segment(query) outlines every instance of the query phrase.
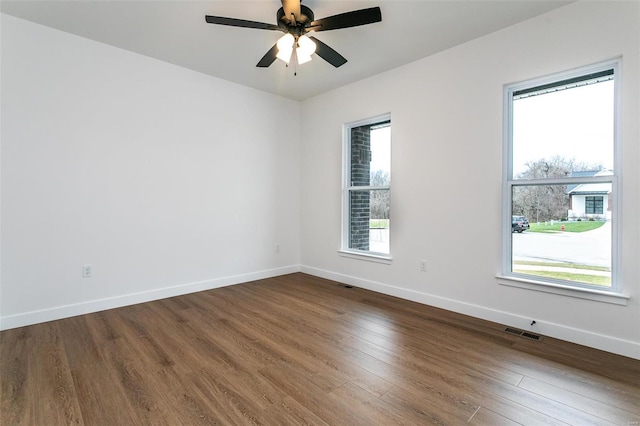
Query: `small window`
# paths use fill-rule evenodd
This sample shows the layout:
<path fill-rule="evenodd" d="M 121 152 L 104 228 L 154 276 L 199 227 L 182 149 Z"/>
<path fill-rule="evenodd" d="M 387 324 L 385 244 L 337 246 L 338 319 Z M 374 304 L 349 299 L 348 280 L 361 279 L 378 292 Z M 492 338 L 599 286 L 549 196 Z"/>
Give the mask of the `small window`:
<path fill-rule="evenodd" d="M 616 141 L 616 83 L 618 63 L 614 61 L 608 63 L 505 87 L 505 147 L 504 220 L 512 219 L 511 230 L 505 225 L 503 276 L 535 283 L 577 288 L 620 292 L 620 286 L 616 279 L 616 232 L 620 195 L 617 190 Z"/>
<path fill-rule="evenodd" d="M 345 130 L 344 157 L 345 165 L 343 193 L 343 226 L 342 251 L 386 257 L 390 254 L 389 238 L 390 228 L 391 140 L 391 125 L 389 115 L 346 125 Z"/>
<path fill-rule="evenodd" d="M 589 215 L 590 214 L 603 214 L 603 196 L 598 197 L 594 196 L 586 196 L 585 199 L 585 214 Z"/>

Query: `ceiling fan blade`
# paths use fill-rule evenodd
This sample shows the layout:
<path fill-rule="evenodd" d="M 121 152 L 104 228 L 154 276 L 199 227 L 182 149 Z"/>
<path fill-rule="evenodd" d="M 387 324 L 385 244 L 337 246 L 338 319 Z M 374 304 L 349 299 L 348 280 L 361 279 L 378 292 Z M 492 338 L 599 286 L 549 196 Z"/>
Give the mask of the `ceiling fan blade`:
<path fill-rule="evenodd" d="M 322 31 L 339 29 L 352 27 L 369 24 L 382 21 L 381 11 L 379 7 L 372 7 L 374 8 L 363 9 L 344 13 L 324 18 L 311 22 L 309 29 L 311 31 Z"/>
<path fill-rule="evenodd" d="M 264 68 L 268 67 L 276 60 L 276 56 L 278 52 L 277 42 L 261 59 L 256 66 L 259 67 L 264 67 Z"/>
<path fill-rule="evenodd" d="M 206 15 L 205 18 L 207 23 L 214 24 L 231 26 L 238 27 L 259 29 L 272 30 L 282 30 L 276 25 L 253 21 L 224 17 Z"/>
<path fill-rule="evenodd" d="M 288 21 L 290 21 L 291 14 L 293 14 L 296 21 L 300 21 L 301 13 L 301 0 L 281 0 L 284 11 Z"/>
<path fill-rule="evenodd" d="M 339 67 L 343 65 L 347 62 L 347 59 L 345 58 L 332 48 L 326 44 L 314 37 L 310 36 L 309 38 L 316 43 L 316 49 L 315 53 L 323 59 L 335 67 Z"/>

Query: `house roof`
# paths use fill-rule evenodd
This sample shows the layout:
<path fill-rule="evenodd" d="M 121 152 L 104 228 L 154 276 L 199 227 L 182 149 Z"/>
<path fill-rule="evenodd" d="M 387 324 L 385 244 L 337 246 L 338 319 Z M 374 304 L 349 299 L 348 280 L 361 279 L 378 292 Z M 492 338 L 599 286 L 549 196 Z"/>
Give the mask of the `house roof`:
<path fill-rule="evenodd" d="M 573 184 L 567 185 L 567 194 L 577 195 L 579 194 L 583 195 L 596 194 L 607 194 L 611 192 L 611 183 L 588 183 L 586 184 Z M 604 169 L 602 170 L 573 171 L 569 177 L 585 177 L 606 176 L 613 175 L 611 170 Z"/>
<path fill-rule="evenodd" d="M 570 175 L 572 177 L 589 177 L 596 176 L 602 170 L 588 170 L 586 171 L 572 171 Z"/>
<path fill-rule="evenodd" d="M 607 194 L 611 192 L 611 183 L 595 183 L 593 184 L 585 184 L 576 186 L 573 190 L 567 192 L 572 195 L 598 195 Z"/>

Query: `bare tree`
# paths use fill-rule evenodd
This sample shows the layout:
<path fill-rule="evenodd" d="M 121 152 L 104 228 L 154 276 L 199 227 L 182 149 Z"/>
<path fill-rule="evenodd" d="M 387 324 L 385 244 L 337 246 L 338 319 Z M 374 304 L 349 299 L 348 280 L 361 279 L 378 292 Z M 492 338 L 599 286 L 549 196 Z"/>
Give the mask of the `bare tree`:
<path fill-rule="evenodd" d="M 390 203 L 390 195 L 389 190 L 375 190 L 371 192 L 370 204 L 371 218 L 374 219 L 389 219 Z M 378 170 L 371 173 L 370 180 L 371 178 L 371 186 L 388 186 L 390 183 L 390 177 L 388 173 L 382 170 Z"/>
<path fill-rule="evenodd" d="M 526 216 L 530 221 L 540 222 L 565 219 L 567 214 L 569 199 L 567 192 L 567 185 L 528 185 L 524 186 L 514 186 L 512 200 L 513 200 L 512 209 L 513 214 Z M 549 159 L 540 159 L 536 161 L 526 163 L 527 170 L 515 176 L 516 179 L 548 179 L 569 177 L 575 171 L 600 170 L 602 165 L 590 165 L 576 162 L 574 158 L 568 159 L 559 156 L 555 156 Z"/>

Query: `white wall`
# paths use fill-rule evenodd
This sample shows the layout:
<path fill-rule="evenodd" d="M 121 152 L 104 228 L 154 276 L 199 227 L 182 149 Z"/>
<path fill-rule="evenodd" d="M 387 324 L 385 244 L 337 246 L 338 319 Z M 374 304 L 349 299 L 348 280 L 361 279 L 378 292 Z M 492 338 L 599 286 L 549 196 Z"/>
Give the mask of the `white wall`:
<path fill-rule="evenodd" d="M 282 136 L 282 128 L 296 135 L 299 122 L 298 103 L 25 21 L 2 14 L 2 226 L 1 327 L 7 328 L 294 271 L 299 266 L 299 141 Z M 93 278 L 81 278 L 81 265 L 93 264 Z"/>
<path fill-rule="evenodd" d="M 431 57 L 320 96 L 299 104 L 125 51 L 2 15 L 1 248 L 0 329 L 294 271 L 301 262 L 303 271 L 523 328 L 536 318 L 537 332 L 640 358 L 640 233 L 639 112 L 639 10 L 637 2 L 586 2 L 571 5 Z M 507 84 L 608 59 L 623 54 L 623 220 L 621 273 L 629 304 L 621 306 L 501 286 L 495 281 L 501 262 L 502 86 Z M 391 111 L 393 129 L 392 266 L 339 257 L 342 124 Z M 293 126 L 306 132 L 300 141 L 281 137 L 280 129 Z M 80 278 L 81 264 L 93 264 L 94 278 Z M 427 259 L 429 272 L 419 272 L 419 259 Z"/>
<path fill-rule="evenodd" d="M 302 106 L 302 128 L 308 130 L 301 146 L 302 194 L 301 205 L 302 271 L 526 329 L 533 318 L 538 322 L 532 329 L 540 333 L 638 358 L 640 358 L 640 184 L 639 165 L 640 31 L 640 2 L 579 2 L 414 63 L 308 100 Z M 501 264 L 501 242 L 503 85 L 615 58 L 623 55 L 622 145 L 623 177 L 621 272 L 625 293 L 631 296 L 627 307 L 499 285 L 496 280 Z M 340 257 L 341 165 L 342 124 L 390 112 L 392 125 L 392 185 L 391 238 L 392 265 L 387 265 Z M 427 259 L 428 273 L 419 272 L 419 259 Z"/>

